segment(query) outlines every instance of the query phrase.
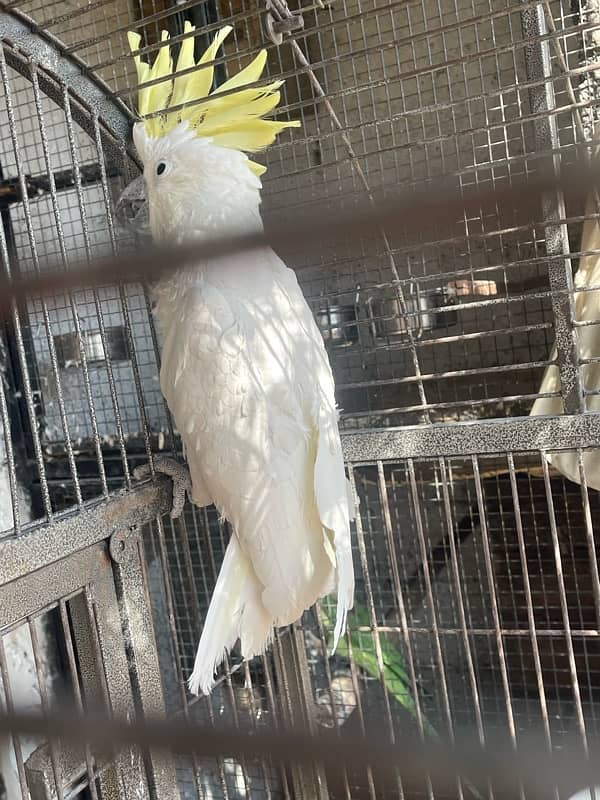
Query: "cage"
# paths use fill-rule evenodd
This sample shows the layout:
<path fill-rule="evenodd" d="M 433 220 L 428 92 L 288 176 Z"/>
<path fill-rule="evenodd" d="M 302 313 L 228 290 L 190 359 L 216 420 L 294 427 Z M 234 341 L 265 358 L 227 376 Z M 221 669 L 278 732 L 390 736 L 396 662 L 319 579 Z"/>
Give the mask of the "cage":
<path fill-rule="evenodd" d="M 541 727 L 553 749 L 574 731 L 583 744 L 598 731 L 600 586 L 596 547 L 598 508 L 594 460 L 599 442 L 594 367 L 599 353 L 584 344 L 600 320 L 580 315 L 577 304 L 595 293 L 582 268 L 599 256 L 594 234 L 597 198 L 567 206 L 560 192 L 539 198 L 544 222 L 522 224 L 514 207 L 482 202 L 479 212 L 468 216 L 458 207 L 452 224 L 428 218 L 417 231 L 382 226 L 379 234 L 279 253 L 296 272 L 326 342 L 335 377 L 347 467 L 359 509 L 353 532 L 357 593 L 348 633 L 334 657 L 328 654 L 332 609 L 324 601 L 291 629 L 279 631 L 268 655 L 247 664 L 233 655 L 209 698 L 192 699 L 184 688 L 229 532 L 214 510 L 188 507 L 180 521 L 169 520 L 165 484 L 136 485 L 131 470 L 159 453 L 180 454 L 180 443 L 157 385 L 160 344 L 153 326 L 148 286 L 88 289 L 16 305 L 0 339 L 2 437 L 0 441 L 0 593 L 0 668 L 5 706 L 50 707 L 67 695 L 82 703 L 102 691 L 114 708 L 166 709 L 168 715 L 247 729 L 290 724 L 436 738 L 475 728 L 481 740 L 500 731 L 517 745 L 531 727 Z M 187 19 L 195 24 L 198 53 L 223 23 L 235 29 L 214 63 L 217 85 L 265 46 L 269 78 L 284 80 L 278 116 L 301 120 L 301 128 L 286 131 L 264 155 L 262 214 L 274 227 L 306 209 L 330 215 L 359 201 L 379 202 L 411 186 L 436 192 L 441 178 L 458 192 L 509 186 L 516 179 L 570 166 L 582 152 L 593 162 L 597 140 L 599 10 L 595 0 L 370 0 L 94 0 L 13 0 L 0 6 L 0 221 L 0 255 L 5 273 L 26 273 L 129 250 L 140 244 L 114 222 L 114 198 L 140 166 L 130 140 L 135 79 L 125 32 L 140 32 L 142 54 L 154 56 L 164 28 L 178 44 Z M 281 770 L 268 760 L 182 759 L 163 771 L 132 753 L 128 763 L 16 739 L 1 747 L 0 768 L 8 797 L 124 797 L 195 798 L 432 796 L 431 786 L 379 786 L 369 773 L 349 772 L 341 785 L 318 769 Z M 458 784 L 456 796 L 487 796 L 487 788 Z M 576 483 L 559 470 L 562 458 L 575 465 Z M 560 377 L 552 387 L 542 380 L 549 368 Z M 128 528 L 140 529 L 140 540 L 129 545 Z M 27 687 L 18 683 L 19 669 L 32 677 Z"/>

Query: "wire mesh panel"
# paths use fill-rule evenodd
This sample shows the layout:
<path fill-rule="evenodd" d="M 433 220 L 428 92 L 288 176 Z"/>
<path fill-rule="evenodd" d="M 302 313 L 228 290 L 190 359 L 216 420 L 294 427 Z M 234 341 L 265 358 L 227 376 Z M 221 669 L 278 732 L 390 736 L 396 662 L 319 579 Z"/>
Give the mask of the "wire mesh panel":
<path fill-rule="evenodd" d="M 357 600 L 346 637 L 332 658 L 327 650 L 335 610 L 325 601 L 292 631 L 281 631 L 268 655 L 246 665 L 234 653 L 209 698 L 191 699 L 185 685 L 230 532 L 213 510 L 188 507 L 180 522 L 159 516 L 144 530 L 145 568 L 168 713 L 216 724 L 229 721 L 250 732 L 264 725 L 304 724 L 333 728 L 452 737 L 463 727 L 475 728 L 482 741 L 495 730 L 517 742 L 523 730 L 540 725 L 553 748 L 573 729 L 583 740 L 596 731 L 600 585 L 596 553 L 598 462 L 597 400 L 597 196 L 567 206 L 560 192 L 540 197 L 543 223 L 522 222 L 513 206 L 483 200 L 476 214 L 457 208 L 454 220 L 426 219 L 416 232 L 401 222 L 372 236 L 281 252 L 297 273 L 326 342 L 335 375 L 350 476 L 359 506 L 354 532 Z M 127 139 L 135 76 L 125 31 L 140 32 L 142 56 L 154 58 L 163 28 L 179 44 L 185 18 L 195 23 L 198 52 L 225 22 L 235 29 L 216 59 L 215 80 L 219 84 L 266 46 L 268 76 L 285 81 L 278 117 L 301 120 L 301 129 L 286 131 L 264 155 L 263 215 L 275 226 L 307 207 L 327 214 L 360 201 L 383 200 L 402 188 L 450 186 L 458 190 L 500 188 L 519 178 L 596 157 L 598 4 L 561 2 L 345 0 L 138 2 L 44 2 L 28 0 L 3 7 L 0 107 L 8 122 L 0 136 L 0 248 L 5 268 L 25 272 L 137 246 L 113 221 L 112 199 L 137 168 Z M 150 319 L 151 296 L 143 289 L 106 288 L 32 301 L 16 310 L 0 351 L 5 379 L 0 405 L 4 434 L 0 447 L 0 522 L 8 537 L 44 517 L 131 484 L 131 468 L 160 451 L 180 450 L 157 384 L 159 342 Z M 182 797 L 429 796 L 432 786 L 376 785 L 371 774 L 349 774 L 339 786 L 315 770 L 303 773 L 276 769 L 268 761 L 180 760 L 177 784 Z M 72 69 L 122 115 L 118 124 L 84 103 Z M 39 46 L 59 48 L 50 66 L 14 27 L 32 17 Z M 488 796 L 486 787 L 459 784 L 455 796 Z"/>

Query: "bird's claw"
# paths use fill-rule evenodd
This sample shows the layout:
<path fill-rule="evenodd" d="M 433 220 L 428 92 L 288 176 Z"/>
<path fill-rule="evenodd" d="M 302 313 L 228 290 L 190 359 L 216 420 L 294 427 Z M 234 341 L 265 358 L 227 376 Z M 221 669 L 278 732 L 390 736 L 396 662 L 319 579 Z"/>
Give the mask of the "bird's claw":
<path fill-rule="evenodd" d="M 172 505 L 170 513 L 171 519 L 177 519 L 182 513 L 187 497 L 191 498 L 192 488 L 191 480 L 188 468 L 184 465 L 172 459 L 162 456 L 157 456 L 153 458 L 153 469 L 147 464 L 140 465 L 134 469 L 133 474 L 134 478 L 141 480 L 148 478 L 154 473 L 159 473 L 164 474 L 171 478 L 173 483 Z"/>

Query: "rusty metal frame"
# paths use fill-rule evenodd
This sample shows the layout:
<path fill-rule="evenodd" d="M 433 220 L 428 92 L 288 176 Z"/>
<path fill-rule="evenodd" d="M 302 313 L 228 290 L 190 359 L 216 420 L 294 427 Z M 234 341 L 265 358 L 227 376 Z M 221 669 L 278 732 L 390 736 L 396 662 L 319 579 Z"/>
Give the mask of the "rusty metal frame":
<path fill-rule="evenodd" d="M 600 447 L 600 414 L 589 413 L 575 415 L 501 418 L 496 419 L 382 429 L 347 431 L 341 435 L 345 459 L 354 464 L 383 460 L 400 460 L 410 458 L 430 458 L 517 452 L 552 452 L 582 448 Z"/>
<path fill-rule="evenodd" d="M 103 704 L 119 717 L 129 719 L 139 712 L 151 718 L 164 714 L 163 698 L 149 602 L 143 577 L 142 554 L 137 530 L 132 521 L 142 524 L 168 507 L 168 483 L 166 479 L 126 495 L 119 493 L 107 503 L 96 503 L 59 521 L 34 527 L 23 536 L 0 542 L 1 581 L 0 590 L 0 629 L 9 626 L 65 597 L 70 597 L 74 634 L 80 661 L 84 694 L 89 702 Z M 143 796 L 156 800 L 176 800 L 177 788 L 173 763 L 166 754 L 131 751 L 118 753 L 113 761 L 105 759 L 99 775 L 103 798 L 138 798 L 142 786 Z M 36 799 L 50 800 L 53 796 L 49 753 L 42 749 L 35 752 L 27 762 L 26 769 Z M 67 750 L 61 752 L 67 775 L 78 775 L 75 751 Z M 85 763 L 82 759 L 79 773 L 85 774 Z"/>

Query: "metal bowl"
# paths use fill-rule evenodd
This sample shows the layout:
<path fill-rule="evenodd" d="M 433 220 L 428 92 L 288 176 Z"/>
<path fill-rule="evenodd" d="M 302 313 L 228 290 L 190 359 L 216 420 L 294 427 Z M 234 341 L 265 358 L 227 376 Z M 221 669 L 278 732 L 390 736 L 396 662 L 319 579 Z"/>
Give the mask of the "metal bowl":
<path fill-rule="evenodd" d="M 420 291 L 416 289 L 404 292 L 405 313 L 403 313 L 402 304 L 398 297 L 391 288 L 384 297 L 372 298 L 367 304 L 368 313 L 370 318 L 371 330 L 374 338 L 405 337 L 410 330 L 414 337 L 418 338 L 426 332 L 446 327 L 456 323 L 456 315 L 454 311 L 435 311 L 440 307 L 448 304 L 453 301 L 444 289 L 435 289 L 427 291 Z"/>
<path fill-rule="evenodd" d="M 316 320 L 324 339 L 325 343 L 334 346 L 342 346 L 349 345 L 358 341 L 358 332 L 356 310 L 354 305 L 333 305 L 320 309 L 315 312 Z"/>
<path fill-rule="evenodd" d="M 86 359 L 88 364 L 97 364 L 105 362 L 109 357 L 112 362 L 126 361 L 130 360 L 130 355 L 127 336 L 124 326 L 114 326 L 105 329 L 105 338 L 104 342 L 100 330 L 90 331 L 82 331 L 81 338 Z M 59 367 L 64 369 L 73 366 L 79 366 L 81 362 L 81 353 L 80 340 L 77 332 L 70 332 L 66 334 L 60 334 L 53 337 Z"/>

